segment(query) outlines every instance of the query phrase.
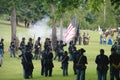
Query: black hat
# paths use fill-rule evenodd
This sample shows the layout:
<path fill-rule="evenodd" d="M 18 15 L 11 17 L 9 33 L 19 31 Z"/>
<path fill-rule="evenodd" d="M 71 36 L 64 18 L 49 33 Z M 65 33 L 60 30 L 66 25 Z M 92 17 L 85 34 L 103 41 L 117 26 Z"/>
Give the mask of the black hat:
<path fill-rule="evenodd" d="M 86 50 L 82 48 L 80 50 L 81 54 L 82 53 L 86 52 Z"/>
<path fill-rule="evenodd" d="M 4 41 L 3 37 L 1 40 L 2 41 Z"/>
<path fill-rule="evenodd" d="M 29 41 L 32 41 L 32 38 L 29 38 Z"/>
<path fill-rule="evenodd" d="M 22 40 L 25 40 L 25 37 L 23 37 Z"/>
<path fill-rule="evenodd" d="M 111 51 L 116 51 L 115 48 L 111 48 Z"/>
<path fill-rule="evenodd" d="M 42 38 L 38 37 L 38 41 L 39 40 Z"/>
<path fill-rule="evenodd" d="M 62 39 L 61 41 L 60 39 L 60 43 L 63 43 Z"/>

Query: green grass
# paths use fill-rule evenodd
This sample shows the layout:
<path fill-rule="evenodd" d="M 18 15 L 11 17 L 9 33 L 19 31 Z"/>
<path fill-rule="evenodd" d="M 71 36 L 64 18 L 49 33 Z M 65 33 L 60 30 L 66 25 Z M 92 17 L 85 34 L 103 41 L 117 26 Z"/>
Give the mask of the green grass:
<path fill-rule="evenodd" d="M 2 67 L 0 67 L 0 80 L 23 80 L 23 74 L 22 70 L 21 59 L 19 58 L 10 58 L 9 56 L 9 52 L 8 50 L 11 38 L 11 30 L 10 23 L 8 22 L 0 21 L 0 38 L 4 38 L 5 39 L 4 44 L 5 42 L 5 50 L 4 61 Z M 98 32 L 95 31 L 83 30 L 80 32 L 86 32 L 90 34 L 90 44 L 87 46 L 80 45 L 82 46 L 77 45 L 77 49 L 82 48 L 82 47 L 86 49 L 86 51 L 85 55 L 87 56 L 88 62 L 87 68 L 86 71 L 86 80 L 97 80 L 96 68 L 95 59 L 96 55 L 98 55 L 101 48 L 105 49 L 105 54 L 110 55 L 110 50 L 111 46 L 107 45 L 99 45 L 99 36 Z M 33 75 L 33 79 L 29 79 L 32 80 L 75 80 L 76 78 L 75 74 L 74 76 L 72 65 L 73 67 L 72 62 L 69 62 L 69 76 L 67 77 L 63 77 L 62 74 L 62 70 L 60 69 L 61 63 L 62 62 L 54 61 L 53 76 L 51 77 L 47 77 L 47 78 L 43 76 L 40 75 L 40 68 L 41 70 L 40 60 L 33 60 L 34 68 Z M 27 35 L 27 30 L 29 29 L 18 27 L 17 28 L 17 34 L 19 34 L 19 33 L 26 37 L 29 37 L 28 33 Z M 109 71 L 108 73 L 107 80 L 109 80 Z M 68 46 L 64 48 L 66 49 L 64 50 L 67 50 Z M 18 54 L 20 54 L 19 52 Z"/>

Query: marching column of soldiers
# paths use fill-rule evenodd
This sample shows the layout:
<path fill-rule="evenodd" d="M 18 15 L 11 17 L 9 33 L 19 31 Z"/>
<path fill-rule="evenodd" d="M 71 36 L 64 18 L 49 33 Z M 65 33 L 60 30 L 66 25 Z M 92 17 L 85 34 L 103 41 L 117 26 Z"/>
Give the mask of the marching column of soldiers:
<path fill-rule="evenodd" d="M 39 36 L 37 40 L 34 45 L 33 43 L 33 39 L 31 38 L 30 37 L 26 46 L 25 42 L 25 38 L 23 37 L 21 42 L 20 43 L 19 49 L 21 52 L 22 53 L 18 56 L 21 58 L 21 63 L 23 67 L 23 75 L 25 79 L 28 79 L 33 77 L 32 73 L 33 73 L 34 66 L 32 61 L 33 59 L 38 60 L 36 59 L 41 59 L 41 75 L 47 77 L 47 76 L 51 77 L 52 75 L 53 70 L 54 66 L 53 61 L 53 53 L 52 46 L 50 38 L 46 38 L 46 39 L 44 43 L 44 48 L 42 51 L 41 47 L 40 38 Z M 61 61 L 61 67 L 63 71 L 63 76 L 68 76 L 68 69 L 69 61 L 73 61 L 73 71 L 76 76 L 76 80 L 85 80 L 85 74 L 87 68 L 86 65 L 87 63 L 88 65 L 87 58 L 84 54 L 86 51 L 86 50 L 82 48 L 77 50 L 75 45 L 72 40 L 69 45 L 68 52 L 66 51 L 64 51 L 64 46 L 68 45 L 62 41 L 57 41 L 54 50 L 55 50 L 55 54 L 54 61 L 58 56 L 58 61 Z M 117 79 L 115 80 L 120 80 L 120 45 L 120 41 L 119 43 L 115 42 L 115 43 L 111 48 L 111 55 L 109 56 L 105 55 L 105 53 L 104 49 L 100 49 L 100 54 L 96 56 L 95 62 L 97 65 L 96 69 L 97 71 L 98 76 L 98 80 L 107 80 L 106 74 L 107 76 L 108 69 L 110 69 L 110 80 L 114 80 L 115 77 Z M 10 57 L 16 57 L 14 51 L 11 51 L 12 50 L 14 50 L 15 47 L 14 44 L 15 41 L 13 40 L 10 45 L 10 49 L 11 47 L 10 53 Z M 1 55 L 3 58 L 4 50 L 4 42 L 3 44 L 4 39 L 1 39 L 0 46 L 0 57 Z M 2 65 L 1 62 L 1 57 L 0 58 L 0 66 Z M 35 52 L 34 56 L 34 58 L 32 52 L 34 51 Z M 110 63 L 110 68 L 109 68 L 108 64 L 109 65 Z M 68 53 L 69 51 L 69 55 L 68 57 Z"/>

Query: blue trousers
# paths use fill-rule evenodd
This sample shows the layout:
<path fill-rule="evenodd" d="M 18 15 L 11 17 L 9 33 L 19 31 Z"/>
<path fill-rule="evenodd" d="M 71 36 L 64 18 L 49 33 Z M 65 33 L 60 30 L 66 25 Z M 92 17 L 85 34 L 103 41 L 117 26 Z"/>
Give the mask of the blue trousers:
<path fill-rule="evenodd" d="M 107 76 L 106 78 L 107 74 L 107 70 L 102 71 L 104 72 L 98 71 L 97 70 L 98 76 L 98 80 L 107 80 Z"/>
<path fill-rule="evenodd" d="M 68 76 L 68 64 L 67 63 L 63 63 L 62 65 L 63 71 L 63 76 Z"/>
<path fill-rule="evenodd" d="M 3 53 L 3 49 L 0 49 L 0 54 L 3 58 L 4 51 Z"/>
<path fill-rule="evenodd" d="M 110 80 L 114 80 L 114 76 L 116 79 L 116 80 L 120 80 L 119 77 L 119 70 L 114 68 L 115 67 L 110 66 Z"/>
<path fill-rule="evenodd" d="M 77 71 L 77 75 L 76 80 L 85 80 L 85 69 L 78 69 Z"/>
<path fill-rule="evenodd" d="M 70 54 L 70 59 L 68 60 L 72 61 L 73 60 L 73 56 L 74 55 Z"/>
<path fill-rule="evenodd" d="M 10 49 L 10 57 L 14 56 L 15 58 L 15 53 L 14 49 Z"/>

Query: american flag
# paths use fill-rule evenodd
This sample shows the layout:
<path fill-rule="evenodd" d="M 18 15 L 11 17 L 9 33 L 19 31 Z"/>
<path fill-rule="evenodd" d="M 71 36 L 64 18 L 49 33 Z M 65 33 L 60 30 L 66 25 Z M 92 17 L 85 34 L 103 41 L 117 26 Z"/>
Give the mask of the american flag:
<path fill-rule="evenodd" d="M 69 42 L 74 39 L 76 35 L 75 24 L 75 18 L 76 20 L 75 16 L 72 20 L 72 21 L 69 25 L 65 33 L 64 37 L 66 42 Z"/>

